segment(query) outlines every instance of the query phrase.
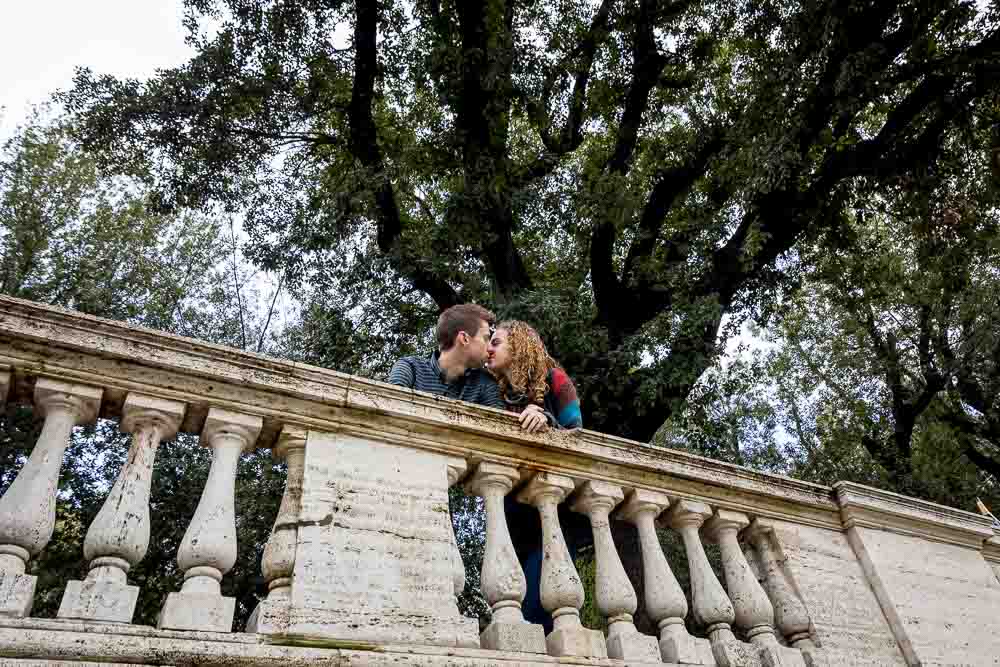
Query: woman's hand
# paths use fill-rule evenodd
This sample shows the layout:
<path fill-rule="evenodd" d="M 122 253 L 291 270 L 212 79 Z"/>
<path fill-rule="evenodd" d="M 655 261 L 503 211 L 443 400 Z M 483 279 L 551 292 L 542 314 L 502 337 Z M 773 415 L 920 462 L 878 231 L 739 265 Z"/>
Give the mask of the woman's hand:
<path fill-rule="evenodd" d="M 522 429 L 530 433 L 541 432 L 548 428 L 548 419 L 540 405 L 530 404 L 520 413 L 520 425 Z"/>

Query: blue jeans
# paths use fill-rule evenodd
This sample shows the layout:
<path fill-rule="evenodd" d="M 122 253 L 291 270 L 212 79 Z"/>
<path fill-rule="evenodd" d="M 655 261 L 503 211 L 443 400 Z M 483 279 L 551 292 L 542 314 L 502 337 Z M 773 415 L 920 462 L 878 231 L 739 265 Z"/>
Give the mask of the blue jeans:
<path fill-rule="evenodd" d="M 552 629 L 553 623 L 550 615 L 542 606 L 540 596 L 540 583 L 543 554 L 540 522 L 538 512 L 534 507 L 516 502 L 513 496 L 509 495 L 505 499 L 505 516 L 513 543 L 525 575 L 527 587 L 525 598 L 522 604 L 522 610 L 526 621 L 543 625 L 547 635 Z M 589 521 L 585 516 L 571 512 L 563 505 L 559 507 L 559 528 L 563 534 L 571 560 L 575 560 L 578 549 L 591 543 L 592 539 Z"/>
<path fill-rule="evenodd" d="M 540 583 L 543 554 L 542 549 L 538 548 L 530 552 L 523 560 L 522 564 L 527 584 L 526 594 L 522 606 L 523 613 L 526 621 L 530 623 L 543 625 L 546 636 L 553 630 L 553 622 L 551 616 L 542 606 L 540 596 Z M 572 560 L 576 559 L 576 550 L 573 542 L 567 545 Z"/>

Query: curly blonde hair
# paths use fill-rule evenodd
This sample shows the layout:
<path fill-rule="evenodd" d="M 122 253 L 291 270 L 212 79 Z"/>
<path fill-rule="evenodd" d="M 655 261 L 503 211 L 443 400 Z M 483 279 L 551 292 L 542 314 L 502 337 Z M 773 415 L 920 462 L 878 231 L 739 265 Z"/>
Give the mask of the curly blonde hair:
<path fill-rule="evenodd" d="M 547 377 L 550 370 L 559 364 L 549 355 L 541 338 L 535 329 L 523 321 L 515 320 L 507 320 L 496 326 L 497 330 L 503 329 L 508 332 L 507 343 L 510 347 L 511 361 L 509 374 L 497 374 L 497 380 L 502 396 L 509 401 L 523 396 L 530 402 L 540 406 L 544 406 L 544 397 L 548 389 Z"/>

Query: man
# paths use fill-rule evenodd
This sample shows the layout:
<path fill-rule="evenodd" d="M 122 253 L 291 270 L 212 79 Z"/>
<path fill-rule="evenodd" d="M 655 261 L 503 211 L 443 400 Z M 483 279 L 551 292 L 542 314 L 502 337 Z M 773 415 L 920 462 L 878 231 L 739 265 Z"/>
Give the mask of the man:
<path fill-rule="evenodd" d="M 495 319 L 494 314 L 483 307 L 473 304 L 460 304 L 447 309 L 439 317 L 436 331 L 439 350 L 427 357 L 404 357 L 395 363 L 389 374 L 390 383 L 495 408 L 505 409 L 496 381 L 483 368 L 486 359 L 491 338 L 491 326 Z"/>

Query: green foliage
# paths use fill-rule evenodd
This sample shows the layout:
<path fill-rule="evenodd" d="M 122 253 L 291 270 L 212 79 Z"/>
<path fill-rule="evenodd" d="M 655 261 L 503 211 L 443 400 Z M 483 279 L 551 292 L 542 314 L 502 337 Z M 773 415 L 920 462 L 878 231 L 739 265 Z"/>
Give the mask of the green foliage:
<path fill-rule="evenodd" d="M 482 626 L 489 622 L 490 608 L 481 591 L 481 576 L 486 534 L 486 519 L 484 505 L 481 498 L 467 495 L 457 486 L 449 490 L 449 504 L 455 536 L 466 572 L 466 582 L 464 590 L 458 597 L 459 610 L 466 616 L 479 619 Z"/>
<path fill-rule="evenodd" d="M 144 197 L 132 193 L 128 183 L 120 179 L 101 178 L 93 161 L 75 149 L 60 126 L 34 124 L 23 128 L 4 145 L 0 160 L 0 291 L 6 294 L 171 331 L 182 329 L 204 336 L 203 328 L 210 315 L 212 285 L 209 278 L 217 260 L 219 229 L 203 216 L 189 214 L 173 217 L 149 214 Z"/>
<path fill-rule="evenodd" d="M 685 404 L 664 426 L 653 440 L 654 445 L 683 449 L 711 458 L 770 472 L 787 473 L 796 453 L 782 444 L 778 432 L 781 427 L 775 404 L 775 398 L 761 384 L 768 370 L 763 358 L 748 360 L 749 351 L 742 349 L 735 352 L 736 357 L 726 367 L 716 366 L 708 370 L 694 387 Z"/>
<path fill-rule="evenodd" d="M 760 315 L 772 325 L 772 350 L 756 361 L 758 381 L 743 385 L 764 402 L 758 424 L 786 443 L 788 473 L 822 483 L 853 480 L 973 510 L 977 496 L 996 504 L 1000 471 L 1000 367 L 997 363 L 1000 273 L 1000 200 L 988 166 L 989 154 L 967 150 L 968 143 L 988 139 L 991 131 L 987 125 L 972 124 L 965 135 L 942 145 L 937 170 L 917 181 L 903 178 L 888 192 L 865 191 L 851 208 L 845 208 L 835 229 L 803 246 L 795 259 L 800 285 Z M 732 418 L 742 410 L 726 410 L 726 401 L 716 396 L 710 405 Z M 726 420 L 699 417 L 715 426 Z M 753 438 L 737 438 L 744 448 Z"/>

